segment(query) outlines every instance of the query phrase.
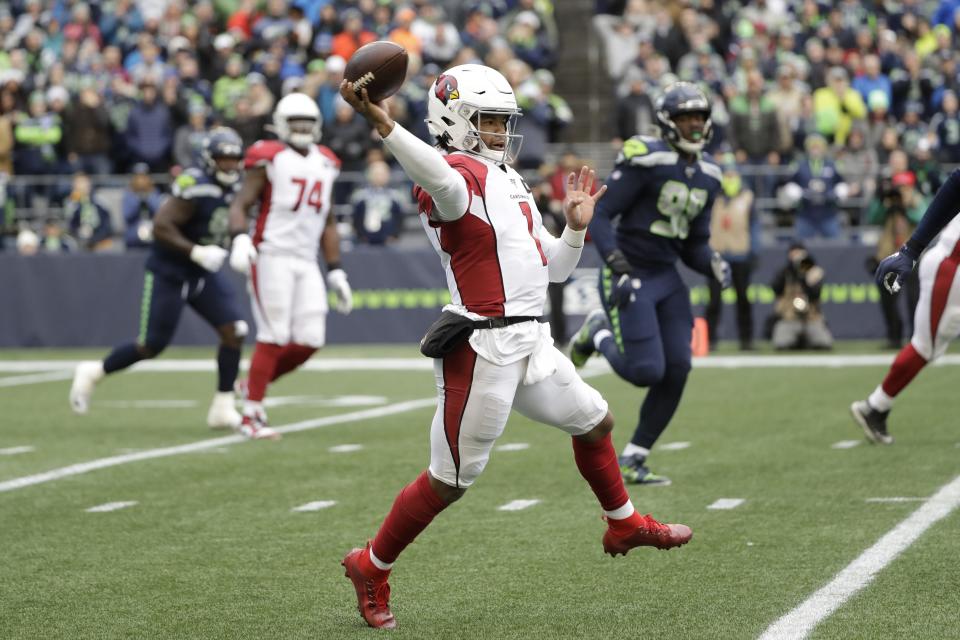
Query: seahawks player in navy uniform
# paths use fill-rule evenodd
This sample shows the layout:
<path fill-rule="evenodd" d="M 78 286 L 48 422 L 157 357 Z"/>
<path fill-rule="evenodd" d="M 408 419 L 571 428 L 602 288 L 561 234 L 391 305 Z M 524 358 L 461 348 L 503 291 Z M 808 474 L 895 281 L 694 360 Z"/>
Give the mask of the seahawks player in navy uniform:
<path fill-rule="evenodd" d="M 81 363 L 76 370 L 70 394 L 71 406 L 76 413 L 86 413 L 95 384 L 105 376 L 124 369 L 141 360 L 154 358 L 162 352 L 172 339 L 184 306 L 188 304 L 216 330 L 220 338 L 218 357 L 218 389 L 208 414 L 208 424 L 213 428 L 237 428 L 241 418 L 234 406 L 233 386 L 238 373 L 241 347 L 246 330 L 233 286 L 220 270 L 228 254 L 221 244 L 227 235 L 228 206 L 240 184 L 243 149 L 241 138 L 234 130 L 223 127 L 211 131 L 203 146 L 201 167 L 188 169 L 178 176 L 172 186 L 172 195 L 163 202 L 154 219 L 154 244 L 146 263 L 139 332 L 136 341 L 118 346 L 102 361 Z"/>
<path fill-rule="evenodd" d="M 625 481 L 639 484 L 670 484 L 668 478 L 652 473 L 645 464 L 650 450 L 676 411 L 691 367 L 691 335 L 693 320 L 688 289 L 682 281 L 675 264 L 678 258 L 696 271 L 717 279 L 724 288 L 730 284 L 730 266 L 709 248 L 710 211 L 721 186 L 722 171 L 702 149 L 711 136 L 710 101 L 694 83 L 678 82 L 669 87 L 658 105 L 657 118 L 663 139 L 638 135 L 626 141 L 607 184 L 607 195 L 600 201 L 589 231 L 606 265 L 601 269 L 600 292 L 604 307 L 589 314 L 573 342 L 570 356 L 575 365 L 582 366 L 595 351 L 603 355 L 620 377 L 639 387 L 649 387 L 633 437 L 619 459 Z"/>

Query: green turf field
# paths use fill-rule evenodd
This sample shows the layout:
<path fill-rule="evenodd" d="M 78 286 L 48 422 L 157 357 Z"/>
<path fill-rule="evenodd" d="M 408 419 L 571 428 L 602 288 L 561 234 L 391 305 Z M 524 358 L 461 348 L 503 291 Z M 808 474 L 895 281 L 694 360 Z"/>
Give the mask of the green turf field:
<path fill-rule="evenodd" d="M 874 498 L 927 498 L 960 474 L 960 438 L 955 409 L 960 366 L 929 368 L 901 397 L 890 424 L 896 445 L 831 448 L 836 442 L 864 440 L 846 411 L 849 403 L 871 391 L 886 369 L 882 366 L 859 367 L 700 369 L 693 371 L 681 409 L 660 444 L 689 442 L 688 448 L 655 450 L 650 465 L 675 481 L 668 487 L 630 490 L 635 505 L 661 519 L 689 524 L 696 532 L 690 545 L 666 552 L 640 548 L 615 559 L 602 554 L 600 509 L 574 466 L 568 437 L 515 415 L 499 444 L 528 443 L 525 449 L 495 451 L 485 473 L 465 498 L 441 515 L 401 557 L 391 579 L 397 638 L 671 638 L 758 638 L 773 621 L 795 608 L 922 505 L 923 501 L 867 502 Z M 427 466 L 433 376 L 427 369 L 403 371 L 299 371 L 270 390 L 284 403 L 269 409 L 273 426 L 301 424 L 279 442 L 241 442 L 203 426 L 214 378 L 213 372 L 131 372 L 107 378 L 98 388 L 89 415 L 73 416 L 66 401 L 69 379 L 15 383 L 26 372 L 0 372 L 0 484 L 81 463 L 225 437 L 223 442 L 182 453 L 133 461 L 0 492 L 0 638 L 362 638 L 377 633 L 364 626 L 339 563 L 346 551 L 372 537 L 399 489 Z M 960 638 L 960 513 L 952 510 L 813 631 L 812 638 Z M 592 377 L 619 419 L 614 438 L 619 449 L 631 434 L 641 394 L 610 374 Z M 416 357 L 414 347 L 332 348 L 314 358 Z M 0 351 L 0 362 L 88 357 L 95 352 Z M 210 351 L 183 349 L 158 359 L 174 363 L 175 357 L 210 358 Z M 111 512 L 87 513 L 89 507 L 128 500 L 137 504 Z M 720 498 L 745 500 L 733 510 L 707 509 Z M 497 510 L 512 500 L 540 500 L 522 511 Z M 293 508 L 319 500 L 336 503 L 320 510 L 296 513 Z M 339 445 L 362 445 L 358 450 L 330 451 Z M 423 399 L 419 409 L 396 404 Z"/>

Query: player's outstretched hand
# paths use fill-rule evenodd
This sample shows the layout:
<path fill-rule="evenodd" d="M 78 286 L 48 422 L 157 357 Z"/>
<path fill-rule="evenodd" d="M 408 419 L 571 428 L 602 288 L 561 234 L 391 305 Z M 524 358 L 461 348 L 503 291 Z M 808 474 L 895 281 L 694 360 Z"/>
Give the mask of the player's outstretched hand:
<path fill-rule="evenodd" d="M 221 247 L 214 245 L 194 245 L 190 253 L 190 259 L 211 273 L 219 271 L 228 256 L 228 252 Z"/>
<path fill-rule="evenodd" d="M 719 253 L 714 252 L 711 258 L 710 264 L 715 278 L 723 290 L 730 287 L 732 283 L 732 270 L 730 265 Z"/>
<path fill-rule="evenodd" d="M 360 95 L 354 90 L 352 84 L 344 79 L 339 88 L 340 94 L 344 99 L 356 112 L 360 114 L 384 137 L 390 133 L 395 125 L 387 110 L 386 101 L 376 102 L 371 102 L 367 90 L 362 88 Z"/>
<path fill-rule="evenodd" d="M 596 203 L 605 192 L 607 188 L 604 184 L 596 193 L 591 195 L 592 188 L 596 179 L 596 172 L 584 165 L 578 174 L 572 172 L 568 175 L 566 183 L 566 193 L 563 203 L 563 210 L 567 226 L 576 231 L 584 230 L 592 219 Z"/>
<path fill-rule="evenodd" d="M 233 238 L 231 245 L 231 250 L 229 258 L 229 263 L 232 269 L 244 275 L 248 275 L 251 270 L 251 266 L 257 261 L 258 253 L 252 242 L 251 238 L 246 234 L 240 234 Z"/>
<path fill-rule="evenodd" d="M 335 308 L 338 312 L 345 315 L 350 313 L 352 309 L 352 290 L 348 282 L 346 272 L 342 269 L 337 268 L 332 270 L 327 273 L 327 284 L 329 289 L 334 292 L 337 300 Z"/>
<path fill-rule="evenodd" d="M 883 286 L 889 293 L 894 294 L 899 292 L 905 278 L 912 272 L 916 265 L 918 256 L 905 244 L 899 251 L 885 258 L 879 263 L 875 276 L 878 285 Z"/>

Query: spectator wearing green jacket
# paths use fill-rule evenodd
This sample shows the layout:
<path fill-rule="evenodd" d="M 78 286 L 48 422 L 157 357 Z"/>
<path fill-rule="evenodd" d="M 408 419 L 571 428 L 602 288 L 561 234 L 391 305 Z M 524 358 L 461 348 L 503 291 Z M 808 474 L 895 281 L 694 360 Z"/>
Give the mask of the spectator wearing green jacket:
<path fill-rule="evenodd" d="M 27 114 L 18 114 L 14 123 L 14 173 L 20 175 L 43 176 L 54 175 L 60 172 L 61 163 L 55 147 L 60 143 L 63 134 L 60 117 L 48 111 L 43 93 L 35 92 L 30 95 Z M 26 208 L 33 208 L 34 197 L 39 195 L 50 200 L 55 192 L 52 184 L 40 182 L 34 182 L 19 189 L 19 205 Z"/>
<path fill-rule="evenodd" d="M 214 82 L 212 102 L 214 108 L 226 121 L 236 117 L 236 111 L 235 107 L 236 101 L 247 93 L 248 81 L 244 74 L 245 68 L 245 63 L 242 57 L 237 54 L 230 57 L 226 66 L 226 74 Z"/>
<path fill-rule="evenodd" d="M 814 118 L 817 131 L 835 145 L 843 145 L 849 132 L 855 121 L 864 121 L 867 115 L 867 109 L 861 94 L 850 86 L 847 71 L 842 67 L 837 66 L 830 69 L 827 75 L 827 86 L 816 90 L 813 95 Z"/>

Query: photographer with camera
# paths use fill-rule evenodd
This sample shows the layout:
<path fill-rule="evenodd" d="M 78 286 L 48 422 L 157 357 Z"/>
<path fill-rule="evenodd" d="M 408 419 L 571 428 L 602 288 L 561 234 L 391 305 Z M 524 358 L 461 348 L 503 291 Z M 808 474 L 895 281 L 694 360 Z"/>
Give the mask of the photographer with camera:
<path fill-rule="evenodd" d="M 880 225 L 882 229 L 875 256 L 868 260 L 866 265 L 868 272 L 873 273 L 881 260 L 901 247 L 910 236 L 927 207 L 928 201 L 916 187 L 916 177 L 914 173 L 905 169 L 894 172 L 889 178 L 882 179 L 879 195 L 870 205 L 866 218 L 867 224 Z M 904 327 L 903 310 L 896 297 L 879 285 L 881 307 L 887 334 L 887 348 L 898 349 L 902 346 Z M 913 316 L 919 296 L 919 282 L 917 273 L 913 272 L 905 281 L 907 318 Z M 892 156 L 891 164 L 896 164 Z M 900 151 L 894 153 L 904 154 Z"/>
<path fill-rule="evenodd" d="M 833 338 L 820 309 L 820 297 L 825 271 L 817 265 L 802 243 L 795 242 L 789 247 L 787 265 L 778 273 L 771 286 L 777 297 L 775 304 L 772 331 L 773 346 L 778 350 L 811 348 L 816 349 L 832 349 Z"/>

